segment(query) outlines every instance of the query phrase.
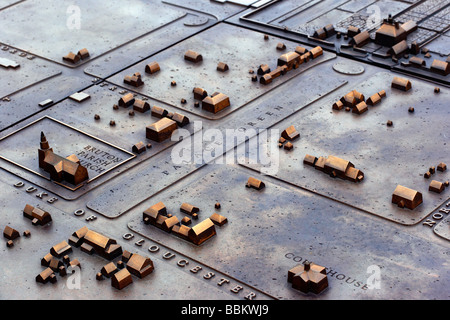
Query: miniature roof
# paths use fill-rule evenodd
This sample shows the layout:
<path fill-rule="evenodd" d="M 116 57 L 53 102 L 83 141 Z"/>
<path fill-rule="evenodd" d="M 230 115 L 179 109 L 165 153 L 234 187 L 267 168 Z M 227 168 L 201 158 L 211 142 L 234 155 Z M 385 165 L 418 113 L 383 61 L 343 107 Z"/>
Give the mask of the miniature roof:
<path fill-rule="evenodd" d="M 384 23 L 376 32 L 376 34 L 382 34 L 391 37 L 396 38 L 403 35 L 403 34 L 407 32 L 401 27 L 396 27 L 395 25 L 387 23 Z"/>
<path fill-rule="evenodd" d="M 88 243 L 104 249 L 107 249 L 108 246 L 115 243 L 115 240 L 113 240 L 102 235 L 94 231 L 90 230 L 88 230 L 84 236 L 84 240 L 88 242 Z"/>
<path fill-rule="evenodd" d="M 332 169 L 337 170 L 340 172 L 345 173 L 349 167 L 354 167 L 354 165 L 349 161 L 330 155 L 326 161 L 325 163 L 325 167 L 328 168 Z"/>
<path fill-rule="evenodd" d="M 419 193 L 418 191 L 412 189 L 399 185 L 398 185 L 395 190 L 393 194 L 407 200 L 413 201 L 414 199 Z"/>
<path fill-rule="evenodd" d="M 284 54 L 279 57 L 279 60 L 283 61 L 287 63 L 299 58 L 301 56 L 298 53 L 294 52 L 289 52 L 285 54 Z"/>
<path fill-rule="evenodd" d="M 161 131 L 175 124 L 176 126 L 176 122 L 171 119 L 167 118 L 162 118 L 162 119 L 148 126 L 148 128 L 152 129 L 157 132 Z"/>
<path fill-rule="evenodd" d="M 75 175 L 77 171 L 81 169 L 82 167 L 81 165 L 68 159 L 62 157 L 52 152 L 48 152 L 45 157 L 44 161 L 45 161 L 47 165 L 52 166 L 57 173 L 61 173 L 63 172 L 67 173 L 71 175 Z"/>

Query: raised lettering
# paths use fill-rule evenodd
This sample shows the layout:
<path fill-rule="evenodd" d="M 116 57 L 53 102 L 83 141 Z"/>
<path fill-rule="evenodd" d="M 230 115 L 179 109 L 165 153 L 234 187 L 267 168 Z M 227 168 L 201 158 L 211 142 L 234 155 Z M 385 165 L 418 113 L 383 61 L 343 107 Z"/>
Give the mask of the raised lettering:
<path fill-rule="evenodd" d="M 28 187 L 26 190 L 27 193 L 31 193 L 36 191 L 38 190 L 34 187 Z"/>
<path fill-rule="evenodd" d="M 190 272 L 194 273 L 198 273 L 198 271 L 202 270 L 202 267 L 201 266 L 197 266 L 195 267 L 191 269 L 190 268 Z"/>
<path fill-rule="evenodd" d="M 249 300 L 253 300 L 254 297 L 255 299 L 256 295 L 254 292 L 250 292 L 249 294 L 245 296 L 245 299 Z"/>
<path fill-rule="evenodd" d="M 75 211 L 74 214 L 76 216 L 82 216 L 86 213 L 85 212 L 83 209 L 79 209 Z"/>
<path fill-rule="evenodd" d="M 166 252 L 163 256 L 164 259 L 168 260 L 176 256 L 174 255 L 176 254 L 174 254 L 170 252 Z"/>
<path fill-rule="evenodd" d="M 15 184 L 13 185 L 17 188 L 20 188 L 24 186 L 24 183 L 21 181 L 20 181 Z"/>
<path fill-rule="evenodd" d="M 243 286 L 237 285 L 233 288 L 229 290 L 234 293 L 239 293 L 239 291 L 240 291 L 244 288 L 242 287 Z"/>
<path fill-rule="evenodd" d="M 59 198 L 53 197 L 50 198 L 46 201 L 51 204 L 59 200 L 57 199 Z"/>
<path fill-rule="evenodd" d="M 123 239 L 128 240 L 132 240 L 130 239 L 134 238 L 134 234 L 130 233 L 126 233 L 123 235 Z"/>
<path fill-rule="evenodd" d="M 211 272 L 209 272 L 202 277 L 207 280 L 208 280 L 214 277 L 215 275 L 215 273 Z"/>
<path fill-rule="evenodd" d="M 135 241 L 135 245 L 140 246 L 142 246 L 145 242 L 145 240 L 143 239 L 138 240 L 136 243 Z"/>
<path fill-rule="evenodd" d="M 41 198 L 39 199 L 43 199 L 44 196 L 48 196 L 48 194 L 47 193 L 43 191 L 44 192 L 41 192 L 37 194 L 36 193 L 36 197 Z"/>
<path fill-rule="evenodd" d="M 179 267 L 184 267 L 189 264 L 189 261 L 185 260 L 186 259 L 182 259 L 178 261 L 177 264 Z"/>
<path fill-rule="evenodd" d="M 426 226 L 432 227 L 434 226 L 436 222 L 430 219 L 427 219 L 424 223 L 423 221 L 423 225 L 428 225 Z"/>
<path fill-rule="evenodd" d="M 218 281 L 217 285 L 221 286 L 226 283 L 229 283 L 230 281 L 224 278 L 221 278 L 219 282 Z"/>

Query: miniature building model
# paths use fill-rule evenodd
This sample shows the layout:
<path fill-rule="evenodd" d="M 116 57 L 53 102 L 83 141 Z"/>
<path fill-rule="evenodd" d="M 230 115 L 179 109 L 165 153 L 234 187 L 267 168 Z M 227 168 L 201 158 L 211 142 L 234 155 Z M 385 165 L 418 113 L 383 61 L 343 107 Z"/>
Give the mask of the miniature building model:
<path fill-rule="evenodd" d="M 400 23 L 395 22 L 390 18 L 387 20 L 385 20 L 381 27 L 376 31 L 375 36 L 375 43 L 385 46 L 392 47 L 401 41 L 406 40 L 407 36 L 407 32 L 398 24 Z"/>
<path fill-rule="evenodd" d="M 90 230 L 86 226 L 73 233 L 68 242 L 76 247 L 84 246 L 84 251 L 90 252 L 94 252 L 108 260 L 111 260 L 121 255 L 122 253 L 122 247 L 117 244 L 116 240 L 107 237 L 94 231 Z"/>
<path fill-rule="evenodd" d="M 79 50 L 77 54 L 82 60 L 87 59 L 90 55 L 87 49 L 86 48 L 82 48 L 84 49 Z"/>
<path fill-rule="evenodd" d="M 73 251 L 72 250 L 71 246 L 65 241 L 63 241 L 58 244 L 54 246 L 51 248 L 50 252 L 54 257 L 59 258 Z"/>
<path fill-rule="evenodd" d="M 211 219 L 206 219 L 191 228 L 183 224 L 181 224 L 176 216 L 171 216 L 167 214 L 167 210 L 164 203 L 160 202 L 143 211 L 143 220 L 145 224 L 151 224 L 167 232 L 171 232 L 182 239 L 189 241 L 197 245 L 201 244 L 216 234 L 214 224 Z M 182 212 L 190 214 L 192 212 L 191 216 L 197 215 L 198 208 L 184 202 L 180 209 Z"/>
<path fill-rule="evenodd" d="M 3 232 L 3 236 L 7 239 L 11 240 L 15 240 L 16 238 L 20 237 L 20 233 L 16 230 L 8 226 L 6 226 Z"/>
<path fill-rule="evenodd" d="M 319 46 L 312 48 L 309 55 L 313 58 L 311 59 L 315 59 L 320 56 L 323 55 L 323 49 Z"/>
<path fill-rule="evenodd" d="M 40 209 L 27 204 L 24 209 L 23 212 L 23 216 L 31 220 L 33 225 L 40 225 L 42 226 L 52 221 L 52 219 L 51 215 L 47 212 Z"/>
<path fill-rule="evenodd" d="M 293 144 L 291 142 L 287 142 L 284 146 L 284 149 L 289 151 L 293 149 Z"/>
<path fill-rule="evenodd" d="M 194 215 L 192 214 L 197 213 L 199 212 L 199 208 L 190 204 L 186 203 L 183 203 L 180 208 L 180 211 L 184 213 L 190 215 Z"/>
<path fill-rule="evenodd" d="M 189 124 L 190 121 L 189 118 L 181 114 L 175 112 L 172 117 L 172 120 L 176 122 L 179 127 L 183 127 L 188 124 Z"/>
<path fill-rule="evenodd" d="M 144 211 L 143 216 L 144 223 L 149 224 L 156 224 L 157 219 L 159 215 L 167 215 L 167 210 L 163 202 L 159 202 L 151 207 Z"/>
<path fill-rule="evenodd" d="M 309 51 L 305 48 L 297 46 L 294 52 L 289 52 L 280 56 L 277 61 L 277 68 L 271 72 L 268 65 L 261 65 L 258 69 L 258 75 L 261 75 L 259 82 L 265 85 L 269 84 L 276 78 L 280 76 L 285 74 L 293 69 L 297 69 L 302 63 L 307 63 L 310 59 L 314 59 L 322 55 L 323 55 L 323 49 L 319 46 L 314 48 Z M 277 47 L 278 50 L 283 50 L 287 47 L 280 42 Z M 253 76 L 252 81 L 257 81 L 257 77 Z"/>
<path fill-rule="evenodd" d="M 214 114 L 230 106 L 230 101 L 229 97 L 222 93 L 217 93 L 217 92 L 212 95 L 213 96 L 208 96 L 202 100 L 202 109 L 209 112 L 214 113 Z"/>
<path fill-rule="evenodd" d="M 299 55 L 303 55 L 309 51 L 305 48 L 300 46 L 298 46 L 295 48 L 295 52 L 299 54 Z"/>
<path fill-rule="evenodd" d="M 86 48 L 82 48 L 84 49 L 79 50 L 77 54 L 70 52 L 65 56 L 63 58 L 64 61 L 67 61 L 73 64 L 75 64 L 82 60 L 89 58 L 90 55 L 88 50 Z"/>
<path fill-rule="evenodd" d="M 194 99 L 198 100 L 202 100 L 206 98 L 208 96 L 207 91 L 202 88 L 198 87 L 195 87 L 193 90 L 194 95 Z"/>
<path fill-rule="evenodd" d="M 326 268 L 309 262 L 304 263 L 293 268 L 288 271 L 288 282 L 291 283 L 293 288 L 300 291 L 304 293 L 312 292 L 318 294 L 328 287 L 328 282 L 326 272 Z"/>
<path fill-rule="evenodd" d="M 441 182 L 436 180 L 432 180 L 430 183 L 429 187 L 429 191 L 435 192 L 437 193 L 441 193 L 445 188 L 445 187 L 444 183 Z"/>
<path fill-rule="evenodd" d="M 153 62 L 151 63 L 146 65 L 145 70 L 146 73 L 153 74 L 159 71 L 160 71 L 160 67 L 158 63 L 157 62 Z"/>
<path fill-rule="evenodd" d="M 404 31 L 405 29 L 406 34 L 408 35 L 413 32 L 417 30 L 418 28 L 416 21 L 410 20 L 404 23 L 400 26 Z"/>
<path fill-rule="evenodd" d="M 54 153 L 52 148 L 50 148 L 49 144 L 43 132 L 41 132 L 41 136 L 40 149 L 38 150 L 39 160 L 39 167 L 49 173 L 52 180 L 59 182 L 65 181 L 74 185 L 77 185 L 89 179 L 88 171 L 85 167 L 81 165 L 77 157 L 74 155 L 64 158 Z"/>
<path fill-rule="evenodd" d="M 157 142 L 161 142 L 165 140 L 170 138 L 172 134 L 177 128 L 177 123 L 174 121 L 168 118 L 162 118 L 162 119 L 146 127 L 146 138 Z"/>
<path fill-rule="evenodd" d="M 359 115 L 367 111 L 368 111 L 368 109 L 367 104 L 363 101 L 357 104 L 357 105 L 353 107 L 352 112 L 353 113 L 355 113 Z"/>
<path fill-rule="evenodd" d="M 134 95 L 132 93 L 128 93 L 120 98 L 118 102 L 119 106 L 124 107 L 126 107 L 133 106 L 135 101 Z"/>
<path fill-rule="evenodd" d="M 391 87 L 397 89 L 404 91 L 407 91 L 411 89 L 412 87 L 411 83 L 409 80 L 399 77 L 394 77 L 392 83 L 391 82 Z"/>
<path fill-rule="evenodd" d="M 430 70 L 435 73 L 445 76 L 449 74 L 450 72 L 450 64 L 447 62 L 435 59 L 436 60 L 433 60 Z"/>
<path fill-rule="evenodd" d="M 20 64 L 14 61 L 9 59 L 3 58 L 0 57 L 0 66 L 4 68 L 11 68 L 15 69 L 21 66 L 20 65 Z"/>
<path fill-rule="evenodd" d="M 133 281 L 130 273 L 127 269 L 123 269 L 113 275 L 111 279 L 111 283 L 112 287 L 117 288 L 115 289 L 121 290 L 132 283 Z"/>
<path fill-rule="evenodd" d="M 127 263 L 131 257 L 132 255 L 132 253 L 126 250 L 124 250 L 122 254 L 121 261 L 125 263 Z"/>
<path fill-rule="evenodd" d="M 136 112 L 144 113 L 150 110 L 150 106 L 148 102 L 139 99 L 135 99 L 133 106 L 133 110 L 138 111 Z"/>
<path fill-rule="evenodd" d="M 296 139 L 300 138 L 300 135 L 294 126 L 293 125 L 289 127 L 282 132 L 281 137 L 289 141 L 292 141 Z"/>
<path fill-rule="evenodd" d="M 412 210 L 418 206 L 423 202 L 422 195 L 421 193 L 415 190 L 399 185 L 398 185 L 394 191 L 393 195 L 392 196 L 392 203 L 397 204 L 400 208 L 404 208 L 405 207 Z"/>
<path fill-rule="evenodd" d="M 270 67 L 266 64 L 262 65 L 260 65 L 257 71 L 258 76 L 259 75 L 263 75 L 271 72 Z"/>
<path fill-rule="evenodd" d="M 322 28 L 317 30 L 316 30 L 313 35 L 314 38 L 321 39 L 321 40 L 326 39 L 327 35 L 326 37 L 326 31 Z"/>
<path fill-rule="evenodd" d="M 278 60 L 278 66 L 282 66 L 286 65 L 287 67 L 287 71 L 298 68 L 298 67 L 302 62 L 298 53 L 294 52 L 288 52 L 288 53 L 281 55 Z"/>
<path fill-rule="evenodd" d="M 362 32 L 357 34 L 351 39 L 350 43 L 356 47 L 360 48 L 362 47 L 370 41 L 370 35 L 368 31 L 364 31 Z"/>
<path fill-rule="evenodd" d="M 364 95 L 356 90 L 352 90 L 341 98 L 341 99 L 333 104 L 332 109 L 337 110 L 341 110 L 345 107 L 348 107 L 345 109 L 349 112 L 351 108 L 353 113 L 360 115 L 368 110 L 368 106 L 374 106 L 381 103 L 382 98 L 386 97 L 386 92 L 383 90 L 375 94 L 370 97 L 365 101 Z"/>
<path fill-rule="evenodd" d="M 69 96 L 69 98 L 79 103 L 80 103 L 90 98 L 90 95 L 84 92 L 77 92 Z"/>
<path fill-rule="evenodd" d="M 192 222 L 191 218 L 190 218 L 186 216 L 181 220 L 181 223 L 186 226 L 190 225 Z"/>
<path fill-rule="evenodd" d="M 80 55 L 76 54 L 72 52 L 70 52 L 65 56 L 64 55 L 63 60 L 67 61 L 73 64 L 74 64 L 80 61 L 81 58 Z"/>
<path fill-rule="evenodd" d="M 136 87 L 142 86 L 144 83 L 142 80 L 141 74 L 137 72 L 138 73 L 135 73 L 131 76 L 125 76 L 124 81 L 125 84 L 128 84 L 133 86 Z"/>
<path fill-rule="evenodd" d="M 314 38 L 317 38 L 322 40 L 327 38 L 330 37 L 336 33 L 333 25 L 331 24 L 329 24 L 324 27 L 316 30 L 313 35 Z"/>
<path fill-rule="evenodd" d="M 216 235 L 215 226 L 214 228 L 214 223 L 208 218 L 191 228 L 188 233 L 188 237 L 194 244 L 199 245 L 215 235 Z"/>
<path fill-rule="evenodd" d="M 328 158 L 322 157 L 317 158 L 310 155 L 306 155 L 304 159 L 303 163 L 314 167 L 318 170 L 324 172 L 328 174 L 334 178 L 336 177 L 354 182 L 361 182 L 364 178 L 364 173 L 360 170 L 355 168 L 353 164 L 346 160 L 333 156 L 329 156 Z"/>
<path fill-rule="evenodd" d="M 166 117 L 168 115 L 168 111 L 165 109 L 157 106 L 153 106 L 151 109 L 151 116 L 158 118 L 161 118 L 159 119 Z"/>
<path fill-rule="evenodd" d="M 373 95 L 366 100 L 366 104 L 372 106 L 374 106 L 380 103 L 381 103 L 381 97 L 379 93 L 377 93 Z"/>
<path fill-rule="evenodd" d="M 140 154 L 144 152 L 145 150 L 146 152 L 146 147 L 142 141 L 138 142 L 137 144 L 133 145 L 132 150 L 134 152 Z"/>
<path fill-rule="evenodd" d="M 47 268 L 39 274 L 36 278 L 36 282 L 44 284 L 48 283 L 49 281 L 53 283 L 56 282 L 56 277 L 53 270 L 51 268 Z"/>
<path fill-rule="evenodd" d="M 390 48 L 387 52 L 393 56 L 398 57 L 406 53 L 409 49 L 406 40 L 402 40 L 402 41 L 396 44 Z"/>
<path fill-rule="evenodd" d="M 340 100 L 344 103 L 344 105 L 351 108 L 357 105 L 358 103 L 366 101 L 364 95 L 356 90 L 352 90 L 341 98 Z"/>
<path fill-rule="evenodd" d="M 335 102 L 332 107 L 332 109 L 337 110 L 341 110 L 345 107 L 344 106 L 343 102 L 339 100 L 340 101 Z"/>
<path fill-rule="evenodd" d="M 437 167 L 437 169 L 438 171 L 443 172 L 447 170 L 447 165 L 445 163 L 441 162 Z"/>
<path fill-rule="evenodd" d="M 217 66 L 217 71 L 224 72 L 229 70 L 229 66 L 225 63 L 223 62 L 219 62 Z"/>
<path fill-rule="evenodd" d="M 222 226 L 228 222 L 227 218 L 219 214 L 215 213 L 211 215 L 209 219 L 215 224 L 219 226 Z"/>
<path fill-rule="evenodd" d="M 110 262 L 101 269 L 101 274 L 107 278 L 111 278 L 116 272 L 118 272 L 117 266 L 113 263 L 115 262 Z"/>
<path fill-rule="evenodd" d="M 132 254 L 127 263 L 126 269 L 132 274 L 142 279 L 154 271 L 154 266 L 152 260 L 148 258 L 146 258 L 138 254 Z"/>
<path fill-rule="evenodd" d="M 188 50 L 185 54 L 184 59 L 192 62 L 197 63 L 203 60 L 203 59 L 202 55 L 194 51 L 190 50 Z"/>
<path fill-rule="evenodd" d="M 172 233 L 179 237 L 179 238 L 183 239 L 187 241 L 190 241 L 188 235 L 191 228 L 185 225 L 174 225 L 172 229 Z"/>
<path fill-rule="evenodd" d="M 280 43 L 277 44 L 276 49 L 281 51 L 286 49 L 286 45 L 285 44 L 280 42 Z"/>
<path fill-rule="evenodd" d="M 255 188 L 253 189 L 259 190 L 263 189 L 265 186 L 265 185 L 261 180 L 251 177 L 250 176 L 246 184 L 246 187 L 251 188 Z"/>
<path fill-rule="evenodd" d="M 352 38 L 361 32 L 362 31 L 358 28 L 353 26 L 349 26 L 347 30 L 347 36 L 351 38 Z"/>
<path fill-rule="evenodd" d="M 54 272 L 58 272 L 60 267 L 64 265 L 63 264 L 58 258 L 54 257 L 53 256 L 50 260 L 48 267 L 54 271 Z"/>

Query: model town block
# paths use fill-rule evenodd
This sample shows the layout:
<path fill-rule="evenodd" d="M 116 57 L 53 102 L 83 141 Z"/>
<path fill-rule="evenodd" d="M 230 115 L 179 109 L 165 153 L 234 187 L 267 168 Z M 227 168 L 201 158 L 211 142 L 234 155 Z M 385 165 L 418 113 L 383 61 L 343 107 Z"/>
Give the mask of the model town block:
<path fill-rule="evenodd" d="M 117 1 L 73 2 L 0 0 L 0 207 L 3 248 L 0 252 L 0 300 L 18 299 L 191 300 L 293 300 L 400 299 L 406 297 L 413 300 L 449 299 L 448 253 L 450 245 L 449 150 L 450 37 L 449 0 L 301 0 L 189 0 Z M 162 310 L 163 317 L 174 319 L 181 309 L 149 303 L 147 310 Z M 381 267 L 381 287 L 370 291 L 369 269 Z M 200 308 L 186 302 L 181 314 L 199 315 Z M 302 308 L 281 306 L 296 316 Z M 71 289 L 80 280 L 81 290 Z"/>
<path fill-rule="evenodd" d="M 74 185 L 77 185 L 88 180 L 89 176 L 87 169 L 81 165 L 77 157 L 74 155 L 64 158 L 54 153 L 47 140 L 43 132 L 41 132 L 40 147 L 38 151 L 39 161 L 39 167 L 50 174 L 50 178 L 55 181 L 60 182 L 65 181 Z"/>

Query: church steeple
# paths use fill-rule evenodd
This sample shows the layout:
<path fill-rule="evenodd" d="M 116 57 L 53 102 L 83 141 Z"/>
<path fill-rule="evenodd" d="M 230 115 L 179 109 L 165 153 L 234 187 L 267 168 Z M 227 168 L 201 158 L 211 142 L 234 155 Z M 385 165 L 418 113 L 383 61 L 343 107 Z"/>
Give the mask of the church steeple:
<path fill-rule="evenodd" d="M 43 132 L 41 132 L 40 145 L 40 149 L 45 150 L 49 149 L 50 147 L 48 142 Z"/>
<path fill-rule="evenodd" d="M 41 131 L 40 142 L 40 147 L 38 150 L 39 168 L 50 174 L 50 179 L 59 182 L 65 181 L 74 185 L 78 185 L 83 182 L 89 180 L 89 174 L 87 168 L 81 165 L 79 160 L 76 155 L 72 155 L 66 158 L 60 156 L 54 153 L 47 140 L 45 134 Z"/>
<path fill-rule="evenodd" d="M 52 151 L 53 151 L 50 147 L 48 142 L 43 132 L 41 132 L 40 143 L 40 149 L 38 149 L 39 167 L 42 168 L 46 168 L 46 165 L 44 160 L 47 152 Z"/>

